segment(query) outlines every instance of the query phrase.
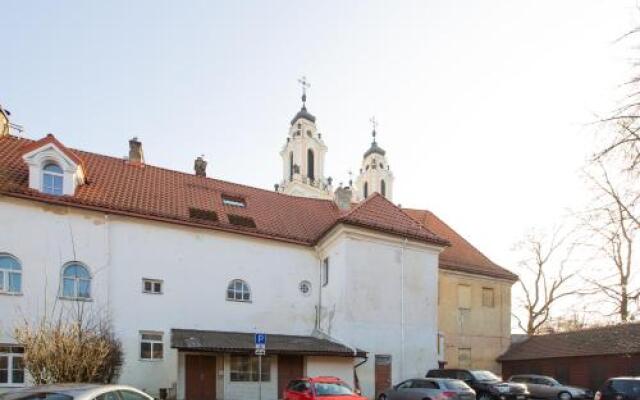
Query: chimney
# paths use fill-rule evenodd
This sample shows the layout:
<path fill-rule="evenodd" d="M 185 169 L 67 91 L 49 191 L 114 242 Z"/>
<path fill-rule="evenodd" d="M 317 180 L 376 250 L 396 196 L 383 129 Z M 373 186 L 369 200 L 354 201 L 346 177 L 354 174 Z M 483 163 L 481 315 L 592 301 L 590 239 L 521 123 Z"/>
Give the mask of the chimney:
<path fill-rule="evenodd" d="M 342 210 L 347 210 L 351 208 L 352 192 L 351 187 L 344 187 L 340 186 L 340 187 L 336 189 L 334 199 L 338 207 Z"/>
<path fill-rule="evenodd" d="M 129 162 L 132 164 L 144 164 L 144 156 L 142 147 L 142 143 L 141 143 L 136 136 L 129 141 Z"/>
<path fill-rule="evenodd" d="M 206 177 L 206 168 L 208 163 L 203 159 L 204 155 L 197 157 L 194 163 L 194 168 L 196 177 L 197 176 Z"/>

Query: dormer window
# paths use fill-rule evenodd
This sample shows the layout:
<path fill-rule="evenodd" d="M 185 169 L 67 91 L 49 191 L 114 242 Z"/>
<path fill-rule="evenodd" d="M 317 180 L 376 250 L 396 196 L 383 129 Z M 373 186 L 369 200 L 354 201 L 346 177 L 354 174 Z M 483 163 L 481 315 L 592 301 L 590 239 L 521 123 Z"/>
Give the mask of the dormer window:
<path fill-rule="evenodd" d="M 29 188 L 49 195 L 60 196 L 73 196 L 78 187 L 85 184 L 85 172 L 82 159 L 72 151 L 67 148 L 50 133 L 47 136 L 26 146 L 22 157 L 29 169 Z"/>
<path fill-rule="evenodd" d="M 42 172 L 42 192 L 48 194 L 59 196 L 63 194 L 63 186 L 64 178 L 63 171 L 60 166 L 54 163 L 49 162 L 43 167 Z"/>

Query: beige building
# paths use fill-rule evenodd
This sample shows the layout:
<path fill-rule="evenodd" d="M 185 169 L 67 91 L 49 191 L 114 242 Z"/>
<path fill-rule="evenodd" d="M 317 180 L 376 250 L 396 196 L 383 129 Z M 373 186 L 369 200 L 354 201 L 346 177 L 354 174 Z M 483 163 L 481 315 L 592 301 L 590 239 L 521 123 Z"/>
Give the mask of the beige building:
<path fill-rule="evenodd" d="M 495 360 L 508 349 L 510 343 L 511 287 L 517 280 L 517 276 L 493 262 L 431 212 L 424 210 L 404 209 L 407 213 L 428 229 L 451 242 L 451 246 L 441 253 L 439 263 L 439 296 L 438 300 L 439 348 L 440 364 L 450 368 L 467 368 L 488 369 L 500 374 L 500 364 Z"/>

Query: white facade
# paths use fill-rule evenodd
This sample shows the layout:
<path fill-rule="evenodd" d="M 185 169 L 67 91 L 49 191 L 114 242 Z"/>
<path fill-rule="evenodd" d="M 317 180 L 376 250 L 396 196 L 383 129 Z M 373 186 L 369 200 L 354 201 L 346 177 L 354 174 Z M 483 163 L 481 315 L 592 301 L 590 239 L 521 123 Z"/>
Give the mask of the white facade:
<path fill-rule="evenodd" d="M 374 360 L 376 354 L 391 355 L 394 381 L 423 375 L 428 369 L 437 366 L 436 343 L 437 327 L 437 267 L 440 248 L 367 231 L 339 226 L 316 248 L 222 232 L 118 216 L 0 196 L 0 220 L 6 229 L 0 230 L 0 252 L 14 255 L 22 265 L 22 293 L 14 295 L 0 295 L 0 343 L 13 343 L 13 328 L 25 318 L 33 321 L 56 307 L 72 307 L 77 302 L 59 299 L 61 267 L 70 261 L 81 261 L 92 272 L 91 299 L 82 304 L 96 312 L 107 312 L 124 347 L 125 361 L 119 382 L 134 385 L 156 395 L 160 388 L 177 388 L 177 398 L 184 398 L 184 354 L 169 347 L 172 328 L 305 335 L 311 335 L 316 327 L 316 306 L 321 309 L 320 330 L 337 342 L 369 352 L 369 359 L 357 370 L 365 395 L 372 397 L 374 390 Z M 361 359 L 338 357 L 305 357 L 305 373 L 337 375 L 353 383 L 353 367 Z M 257 384 L 232 382 L 229 378 L 229 354 L 218 354 L 217 399 L 245 399 L 257 390 Z M 154 361 L 140 360 L 140 331 L 163 333 L 164 359 Z M 229 302 L 225 296 L 228 283 L 234 279 L 244 279 L 251 287 L 251 302 Z M 277 399 L 277 356 L 272 364 L 271 382 L 263 384 L 263 399 Z M 142 290 L 142 278 L 163 280 L 162 295 L 145 294 Z M 329 256 L 329 280 L 325 287 L 321 286 L 321 264 Z M 298 288 L 303 279 L 311 283 L 311 295 L 304 295 Z"/>

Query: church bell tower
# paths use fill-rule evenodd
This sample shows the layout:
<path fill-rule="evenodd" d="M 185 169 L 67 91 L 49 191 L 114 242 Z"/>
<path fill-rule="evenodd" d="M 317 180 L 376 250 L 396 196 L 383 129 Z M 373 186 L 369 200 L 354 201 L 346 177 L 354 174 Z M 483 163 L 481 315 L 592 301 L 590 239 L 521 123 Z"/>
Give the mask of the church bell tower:
<path fill-rule="evenodd" d="M 379 193 L 391 201 L 393 200 L 393 187 L 394 177 L 390 169 L 386 156 L 385 150 L 378 146 L 376 139 L 377 132 L 376 131 L 378 124 L 374 116 L 371 120 L 373 127 L 372 134 L 373 140 L 369 149 L 364 153 L 359 175 L 356 180 L 356 189 L 355 196 L 357 201 L 361 201 L 365 199 L 375 192 Z"/>
<path fill-rule="evenodd" d="M 298 79 L 302 87 L 302 107 L 292 119 L 286 141 L 280 153 L 283 164 L 283 179 L 277 186 L 278 191 L 286 194 L 298 196 L 328 199 L 332 198 L 331 178 L 324 178 L 324 164 L 327 148 L 322 139 L 322 135 L 318 131 L 316 125 L 316 118 L 306 109 L 306 91 L 310 86 L 305 77 Z"/>

